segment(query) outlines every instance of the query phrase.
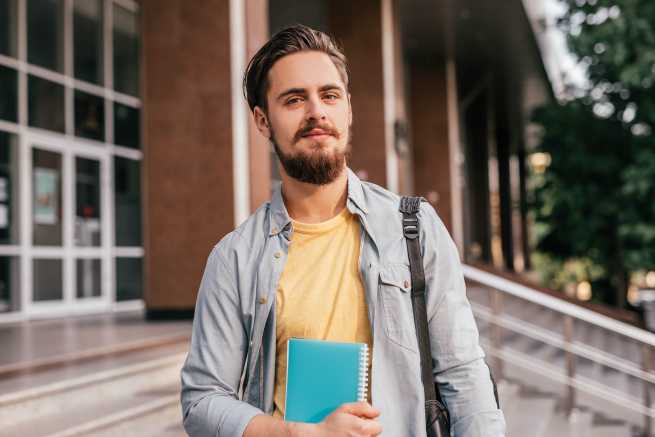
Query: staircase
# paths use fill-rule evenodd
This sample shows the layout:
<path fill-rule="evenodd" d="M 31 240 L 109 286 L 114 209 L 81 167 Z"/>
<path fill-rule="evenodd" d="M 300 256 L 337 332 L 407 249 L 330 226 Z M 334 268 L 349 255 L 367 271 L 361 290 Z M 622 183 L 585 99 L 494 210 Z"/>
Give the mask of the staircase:
<path fill-rule="evenodd" d="M 571 415 L 567 415 L 558 396 L 552 392 L 540 391 L 523 382 L 511 382 L 504 380 L 498 383 L 499 394 L 501 405 L 507 424 L 507 437 L 514 437 L 528 436 L 533 437 L 630 437 L 635 435 L 630 425 L 622 421 L 611 421 L 598 414 L 586 409 L 577 409 Z"/>
<path fill-rule="evenodd" d="M 169 339 L 159 337 L 157 342 L 145 341 L 141 347 L 136 347 L 132 341 L 128 351 L 115 351 L 109 354 L 85 355 L 84 360 L 72 364 L 64 361 L 35 369 L 13 370 L 0 375 L 0 436 L 36 437 L 109 436 L 184 436 L 179 398 L 180 390 L 180 372 L 188 346 L 188 335 L 180 336 L 178 332 Z"/>
<path fill-rule="evenodd" d="M 572 309 L 570 313 L 553 310 L 528 299 L 507 293 L 501 289 L 473 281 L 467 276 L 467 293 L 479 327 L 481 343 L 487 354 L 487 361 L 494 368 L 499 384 L 499 393 L 508 428 L 508 436 L 623 437 L 650 436 L 644 412 L 652 413 L 652 409 L 645 407 L 653 396 L 654 374 L 644 370 L 643 343 L 619 329 L 613 331 L 574 316 L 577 310 Z M 567 408 L 572 387 L 574 393 L 573 408 Z M 648 368 L 655 368 L 651 358 Z M 644 331 L 644 337 L 652 335 Z"/>
<path fill-rule="evenodd" d="M 650 399 L 654 399 L 655 356 L 645 353 L 655 348 L 655 335 L 602 317 L 551 297 L 544 300 L 538 291 L 516 290 L 515 283 L 491 280 L 465 266 L 469 297 L 481 335 L 480 340 L 498 380 L 500 400 L 506 418 L 508 437 L 639 437 L 652 436 L 650 423 L 644 419 L 655 416 Z M 96 317 L 85 321 L 61 321 L 57 332 L 53 324 L 34 324 L 27 328 L 5 329 L 4 355 L 0 355 L 0 436 L 18 437 L 121 436 L 184 436 L 179 399 L 180 370 L 186 355 L 190 334 L 190 324 L 171 325 L 146 323 L 141 317 L 118 320 L 101 320 Z"/>

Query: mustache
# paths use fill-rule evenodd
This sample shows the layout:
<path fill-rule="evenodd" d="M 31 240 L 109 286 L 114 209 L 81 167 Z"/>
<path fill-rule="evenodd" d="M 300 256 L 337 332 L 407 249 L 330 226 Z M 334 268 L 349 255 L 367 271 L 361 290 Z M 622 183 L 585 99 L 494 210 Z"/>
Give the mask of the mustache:
<path fill-rule="evenodd" d="M 327 134 L 333 136 L 338 139 L 340 136 L 339 132 L 333 127 L 327 124 L 323 124 L 316 122 L 309 122 L 295 133 L 294 137 L 293 142 L 296 143 L 304 136 L 314 129 L 318 129 L 323 130 Z"/>

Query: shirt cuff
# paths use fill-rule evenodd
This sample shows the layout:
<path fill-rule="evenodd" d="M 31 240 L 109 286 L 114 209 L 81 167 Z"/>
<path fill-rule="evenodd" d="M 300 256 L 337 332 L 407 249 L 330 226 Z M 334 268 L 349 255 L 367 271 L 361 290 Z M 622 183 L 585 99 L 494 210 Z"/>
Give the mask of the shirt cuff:
<path fill-rule="evenodd" d="M 232 407 L 230 412 L 225 419 L 220 430 L 219 435 L 232 436 L 243 436 L 246 428 L 252 418 L 258 415 L 264 414 L 261 410 L 245 402 L 240 402 Z"/>

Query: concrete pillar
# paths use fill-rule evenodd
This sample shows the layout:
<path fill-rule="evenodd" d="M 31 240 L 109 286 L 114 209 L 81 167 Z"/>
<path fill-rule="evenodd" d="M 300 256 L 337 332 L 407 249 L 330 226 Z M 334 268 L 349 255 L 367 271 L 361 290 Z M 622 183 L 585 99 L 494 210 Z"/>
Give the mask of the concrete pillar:
<path fill-rule="evenodd" d="M 330 10 L 330 29 L 343 46 L 349 62 L 353 113 L 354 117 L 353 128 L 353 147 L 350 165 L 353 170 L 366 176 L 367 180 L 383 186 L 388 185 L 386 168 L 387 164 L 385 134 L 385 93 L 383 71 L 382 28 L 382 2 L 378 0 L 331 0 L 329 4 Z"/>
<path fill-rule="evenodd" d="M 152 315 L 193 309 L 199 282 L 209 252 L 218 239 L 234 228 L 233 138 L 232 133 L 230 51 L 230 2 L 221 0 L 172 1 L 142 0 L 143 48 L 143 95 L 145 256 L 145 304 Z"/>
<path fill-rule="evenodd" d="M 394 115 L 393 126 L 392 147 L 397 158 L 398 186 L 398 193 L 404 195 L 414 195 L 413 157 L 411 151 L 411 139 L 408 103 L 408 94 L 406 73 L 405 69 L 407 61 L 402 43 L 402 29 L 400 23 L 400 5 L 399 0 L 394 0 L 390 6 L 392 14 L 391 26 L 393 38 L 391 40 L 393 44 L 392 75 L 394 103 L 393 110 Z"/>
<path fill-rule="evenodd" d="M 488 94 L 483 90 L 477 94 L 463 110 L 463 128 L 466 133 L 465 149 L 466 159 L 466 207 L 464 216 L 467 226 L 465 233 L 464 258 L 467 262 L 482 262 L 491 263 L 491 242 L 489 180 L 489 171 L 488 167 L 489 155 L 489 129 L 487 113 Z"/>
<path fill-rule="evenodd" d="M 441 41 L 434 41 L 435 53 L 428 57 L 421 57 L 411 60 L 409 66 L 411 129 L 414 169 L 414 192 L 424 197 L 435 207 L 459 249 L 462 253 L 464 228 L 463 217 L 462 176 L 462 156 L 460 134 L 460 121 L 454 34 L 455 17 L 451 16 L 453 8 L 450 1 L 446 0 L 435 6 L 435 25 L 441 26 Z"/>
<path fill-rule="evenodd" d="M 260 134 L 255 125 L 251 113 L 248 113 L 248 122 L 249 161 L 250 177 L 250 208 L 253 212 L 264 202 L 270 198 L 271 186 L 271 161 L 270 144 L 268 140 Z M 246 28 L 246 63 L 265 44 L 269 37 L 269 17 L 268 0 L 245 0 Z"/>
<path fill-rule="evenodd" d="M 453 218 L 453 210 L 451 194 L 451 168 L 450 164 L 451 156 L 448 137 L 449 123 L 448 119 L 446 66 L 442 59 L 438 59 L 431 63 L 423 63 L 413 62 L 410 67 L 410 105 L 412 117 L 412 138 L 414 169 L 414 185 L 416 194 L 425 197 L 436 209 L 447 228 L 452 232 Z"/>

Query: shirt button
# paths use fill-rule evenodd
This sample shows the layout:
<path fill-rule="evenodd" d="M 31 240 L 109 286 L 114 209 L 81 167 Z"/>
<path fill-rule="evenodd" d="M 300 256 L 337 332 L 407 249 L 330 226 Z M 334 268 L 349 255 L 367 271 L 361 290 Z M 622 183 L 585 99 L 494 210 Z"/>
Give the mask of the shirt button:
<path fill-rule="evenodd" d="M 404 284 L 404 288 L 408 288 L 410 286 L 409 281 L 405 280 L 403 286 Z"/>
<path fill-rule="evenodd" d="M 267 300 L 267 297 L 265 296 L 263 296 L 259 298 L 259 303 L 262 304 L 266 304 Z"/>
<path fill-rule="evenodd" d="M 276 258 L 280 258 L 282 254 L 280 254 L 282 253 L 278 251 L 274 253 L 274 257 Z"/>

